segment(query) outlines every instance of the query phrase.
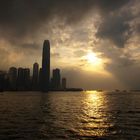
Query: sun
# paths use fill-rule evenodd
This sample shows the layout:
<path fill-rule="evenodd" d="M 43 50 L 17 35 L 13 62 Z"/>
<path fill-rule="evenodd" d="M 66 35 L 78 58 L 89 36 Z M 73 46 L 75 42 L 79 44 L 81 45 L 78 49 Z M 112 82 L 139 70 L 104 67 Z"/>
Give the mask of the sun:
<path fill-rule="evenodd" d="M 106 58 L 103 58 L 101 53 L 97 52 L 97 53 L 90 50 L 88 51 L 87 51 L 86 55 L 81 58 L 83 59 L 81 59 L 84 65 L 82 65 L 82 68 L 87 71 L 90 72 L 94 72 L 98 74 L 102 74 L 108 76 L 110 76 L 110 74 L 105 68 L 105 64 L 109 62 L 110 61 Z"/>
<path fill-rule="evenodd" d="M 86 56 L 86 61 L 87 59 L 88 63 L 92 64 L 97 65 L 101 64 L 101 59 L 99 58 L 98 57 L 94 52 L 89 52 Z"/>
<path fill-rule="evenodd" d="M 105 64 L 110 61 L 106 58 L 103 58 L 101 53 L 97 52 L 98 53 L 91 51 L 93 50 L 87 50 L 87 53 L 83 56 L 81 60 L 83 61 L 81 61 L 82 63 L 81 68 L 84 68 L 82 69 L 88 72 L 93 72 L 97 74 L 102 74 L 108 76 L 110 76 L 110 74 L 105 68 Z"/>

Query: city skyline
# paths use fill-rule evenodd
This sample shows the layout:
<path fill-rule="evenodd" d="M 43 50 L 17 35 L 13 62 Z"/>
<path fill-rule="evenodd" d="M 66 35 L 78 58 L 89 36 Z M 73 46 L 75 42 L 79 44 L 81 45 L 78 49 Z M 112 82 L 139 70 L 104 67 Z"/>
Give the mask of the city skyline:
<path fill-rule="evenodd" d="M 48 38 L 51 43 L 51 50 L 50 54 L 52 59 L 51 60 L 52 67 L 61 69 L 64 77 L 68 77 L 70 87 L 82 87 L 86 89 L 138 89 L 140 81 L 140 50 L 139 52 L 140 42 L 139 20 L 140 6 L 138 0 L 119 0 L 115 1 L 105 0 L 85 0 L 87 1 L 79 0 L 67 0 L 63 1 L 51 0 L 30 1 L 24 0 L 20 3 L 15 0 L 10 1 L 2 1 L 0 8 L 0 70 L 6 70 L 11 66 L 32 68 L 32 62 L 37 62 L 41 67 L 42 63 L 41 55 L 42 53 L 42 44 L 43 40 Z"/>
<path fill-rule="evenodd" d="M 67 88 L 67 81 L 65 77 L 62 77 L 62 80 L 61 77 L 61 73 L 59 68 L 53 69 L 52 71 L 52 75 L 51 77 L 50 66 L 51 65 L 50 62 L 51 58 L 50 53 L 50 41 L 48 40 L 44 40 L 43 44 L 42 55 L 42 63 L 41 68 L 37 62 L 36 61 L 33 65 L 32 74 L 31 76 L 31 72 L 29 68 L 25 68 L 21 67 L 15 68 L 17 67 L 11 66 L 9 69 L 9 71 L 0 71 L 0 91 L 40 91 L 44 92 L 55 91 L 77 90 L 80 90 L 72 88 L 74 89 Z"/>

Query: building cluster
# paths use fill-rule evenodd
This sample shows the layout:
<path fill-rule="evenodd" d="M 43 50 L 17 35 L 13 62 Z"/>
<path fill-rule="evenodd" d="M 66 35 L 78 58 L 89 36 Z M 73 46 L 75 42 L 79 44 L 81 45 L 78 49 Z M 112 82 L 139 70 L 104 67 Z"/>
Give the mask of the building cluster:
<path fill-rule="evenodd" d="M 40 69 L 38 63 L 34 63 L 33 66 L 33 73 L 31 77 L 30 69 L 28 68 L 19 68 L 11 67 L 8 72 L 0 71 L 0 90 L 21 91 L 42 91 L 46 92 L 52 90 L 66 90 L 66 78 L 61 78 L 61 76 L 60 69 L 57 68 L 52 71 L 52 78 L 50 78 L 50 42 L 47 40 L 45 40 L 43 45 L 42 62 L 42 66 Z"/>

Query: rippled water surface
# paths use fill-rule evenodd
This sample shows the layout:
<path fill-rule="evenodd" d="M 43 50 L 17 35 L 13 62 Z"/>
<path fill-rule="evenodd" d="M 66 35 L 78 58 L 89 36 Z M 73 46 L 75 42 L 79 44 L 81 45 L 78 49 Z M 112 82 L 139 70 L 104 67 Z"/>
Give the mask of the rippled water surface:
<path fill-rule="evenodd" d="M 25 92 L 7 93 L 0 94 L 0 140 L 64 140 L 95 140 L 99 139 L 108 140 L 116 140 L 114 139 L 122 140 L 129 139 L 136 140 L 140 140 L 140 93 L 122 93 L 104 92 L 88 91 L 86 92 L 51 92 L 46 94 L 42 93 Z"/>

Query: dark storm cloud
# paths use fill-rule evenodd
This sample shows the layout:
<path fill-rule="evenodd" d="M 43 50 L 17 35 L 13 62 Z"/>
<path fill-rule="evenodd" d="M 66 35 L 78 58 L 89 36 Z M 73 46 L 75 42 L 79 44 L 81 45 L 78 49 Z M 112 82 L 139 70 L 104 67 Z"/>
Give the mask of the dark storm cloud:
<path fill-rule="evenodd" d="M 116 46 L 120 47 L 124 47 L 125 44 L 129 38 L 131 34 L 131 28 L 129 24 L 129 20 L 130 21 L 134 18 L 129 14 L 131 13 L 121 13 L 121 15 L 119 14 L 120 15 L 114 14 L 109 16 L 103 19 L 103 20 L 100 26 L 98 31 L 97 36 L 98 37 L 105 39 L 108 39 L 113 42 Z"/>
<path fill-rule="evenodd" d="M 128 42 L 128 40 L 132 37 L 133 33 L 134 33 L 138 32 L 139 14 L 139 10 L 134 10 L 140 8 L 139 5 L 139 1 L 135 0 L 134 1 L 130 1 L 122 8 L 116 10 L 109 13 L 107 14 L 109 15 L 104 15 L 102 18 L 102 20 L 97 33 L 96 36 L 102 39 L 111 41 L 114 45 L 120 48 L 126 47 L 125 46 Z"/>
<path fill-rule="evenodd" d="M 121 7 L 130 1 L 131 0 L 119 0 L 115 1 L 109 0 L 9 0 L 1 0 L 0 3 L 0 27 L 1 31 L 0 32 L 0 36 L 2 36 L 10 40 L 15 39 L 14 37 L 16 36 L 18 38 L 22 37 L 37 31 L 45 21 L 47 23 L 46 24 L 55 16 L 61 19 L 61 18 L 65 18 L 68 25 L 76 22 L 78 21 L 85 16 L 87 12 L 94 8 L 98 9 L 102 12 L 100 13 L 105 13 L 107 14 L 109 12 L 114 11 Z"/>

